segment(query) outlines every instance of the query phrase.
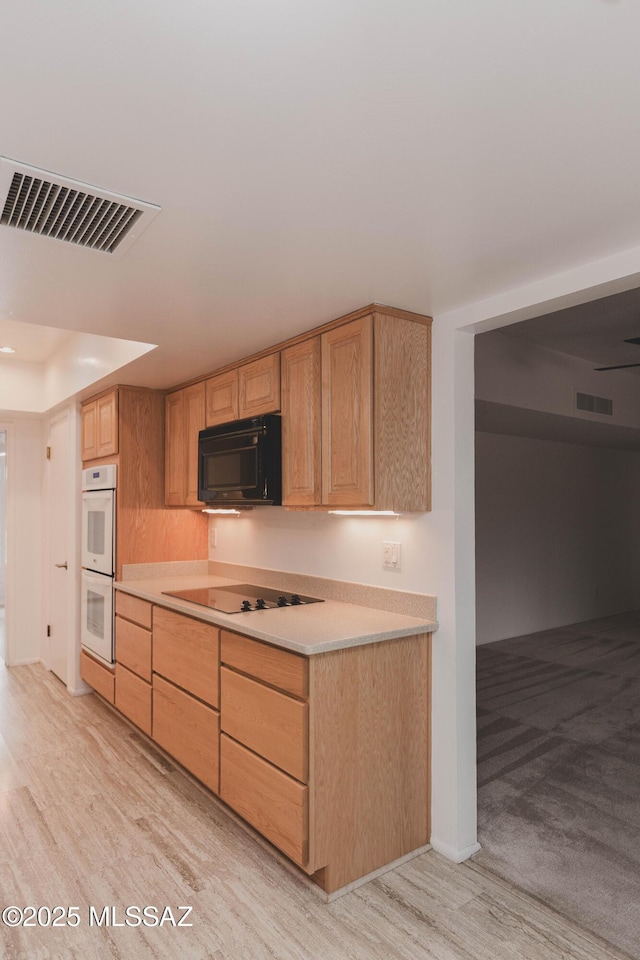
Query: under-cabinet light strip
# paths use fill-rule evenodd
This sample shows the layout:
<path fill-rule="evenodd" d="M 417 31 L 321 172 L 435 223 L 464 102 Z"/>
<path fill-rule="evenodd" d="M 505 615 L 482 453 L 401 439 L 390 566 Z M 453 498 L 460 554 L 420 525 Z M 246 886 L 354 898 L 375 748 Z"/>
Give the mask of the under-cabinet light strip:
<path fill-rule="evenodd" d="M 398 517 L 401 515 L 397 512 L 393 511 L 357 510 L 330 510 L 327 512 L 334 515 L 347 516 L 390 517 Z"/>

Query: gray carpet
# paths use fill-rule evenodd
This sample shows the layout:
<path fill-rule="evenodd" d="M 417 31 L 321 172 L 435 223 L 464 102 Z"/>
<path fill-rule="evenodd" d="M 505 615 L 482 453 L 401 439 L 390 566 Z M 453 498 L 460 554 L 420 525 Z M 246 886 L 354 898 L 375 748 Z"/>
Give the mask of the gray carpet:
<path fill-rule="evenodd" d="M 479 839 L 483 849 L 473 860 L 540 899 L 635 958 L 640 958 L 640 611 L 480 646 L 477 652 Z"/>

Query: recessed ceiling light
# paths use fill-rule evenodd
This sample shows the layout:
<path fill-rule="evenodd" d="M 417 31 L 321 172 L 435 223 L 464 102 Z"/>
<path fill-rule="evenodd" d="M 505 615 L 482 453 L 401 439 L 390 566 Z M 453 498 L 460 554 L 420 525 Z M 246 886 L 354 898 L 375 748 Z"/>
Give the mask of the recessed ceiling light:
<path fill-rule="evenodd" d="M 9 354 L 11 353 L 15 353 L 15 349 L 9 346 L 4 346 L 0 347 L 0 352 Z"/>

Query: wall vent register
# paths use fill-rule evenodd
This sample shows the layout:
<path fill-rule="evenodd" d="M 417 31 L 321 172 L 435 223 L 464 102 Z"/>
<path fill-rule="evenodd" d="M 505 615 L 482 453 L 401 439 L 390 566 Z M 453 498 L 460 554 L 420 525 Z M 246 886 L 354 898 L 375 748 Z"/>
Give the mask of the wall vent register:
<path fill-rule="evenodd" d="M 613 403 L 611 399 L 579 392 L 576 393 L 576 409 L 599 414 L 613 416 Z"/>
<path fill-rule="evenodd" d="M 206 587 L 175 591 L 162 591 L 165 595 L 189 601 L 227 614 L 231 614 L 278 608 L 294 607 L 322 601 L 321 599 L 249 584 L 240 584 L 217 587 Z"/>

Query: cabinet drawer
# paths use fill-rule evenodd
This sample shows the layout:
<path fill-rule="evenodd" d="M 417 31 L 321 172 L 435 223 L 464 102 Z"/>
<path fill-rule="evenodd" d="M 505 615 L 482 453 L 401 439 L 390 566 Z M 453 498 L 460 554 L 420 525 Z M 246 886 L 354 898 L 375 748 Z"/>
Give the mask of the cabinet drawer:
<path fill-rule="evenodd" d="M 304 867 L 308 858 L 308 787 L 301 784 L 226 736 L 221 734 L 220 794 L 223 800 L 296 863 Z"/>
<path fill-rule="evenodd" d="M 306 703 L 297 700 L 226 668 L 221 667 L 221 702 L 222 730 L 299 780 L 304 781 L 308 780 L 308 707 Z"/>
<path fill-rule="evenodd" d="M 117 662 L 115 681 L 115 706 L 119 710 L 135 724 L 147 734 L 151 736 L 151 685 L 121 665 Z"/>
<path fill-rule="evenodd" d="M 281 689 L 297 697 L 304 698 L 308 696 L 308 659 L 300 655 L 223 630 L 221 630 L 221 661 L 264 682 Z"/>
<path fill-rule="evenodd" d="M 153 652 L 152 659 L 153 671 L 170 680 L 205 702 L 215 707 L 219 707 L 219 631 L 216 627 L 155 605 L 153 615 Z"/>
<path fill-rule="evenodd" d="M 116 660 L 147 681 L 151 682 L 151 632 L 116 615 L 115 624 Z"/>
<path fill-rule="evenodd" d="M 96 661 L 84 651 L 81 651 L 80 666 L 80 672 L 81 678 L 106 700 L 113 704 L 114 702 L 114 672 Z"/>
<path fill-rule="evenodd" d="M 219 790 L 219 714 L 177 687 L 156 675 L 153 679 L 153 739 L 204 784 L 217 794 Z"/>
<path fill-rule="evenodd" d="M 145 628 L 150 630 L 152 625 L 152 604 L 149 602 L 116 589 L 115 594 L 115 611 L 118 615 L 134 622 Z"/>

